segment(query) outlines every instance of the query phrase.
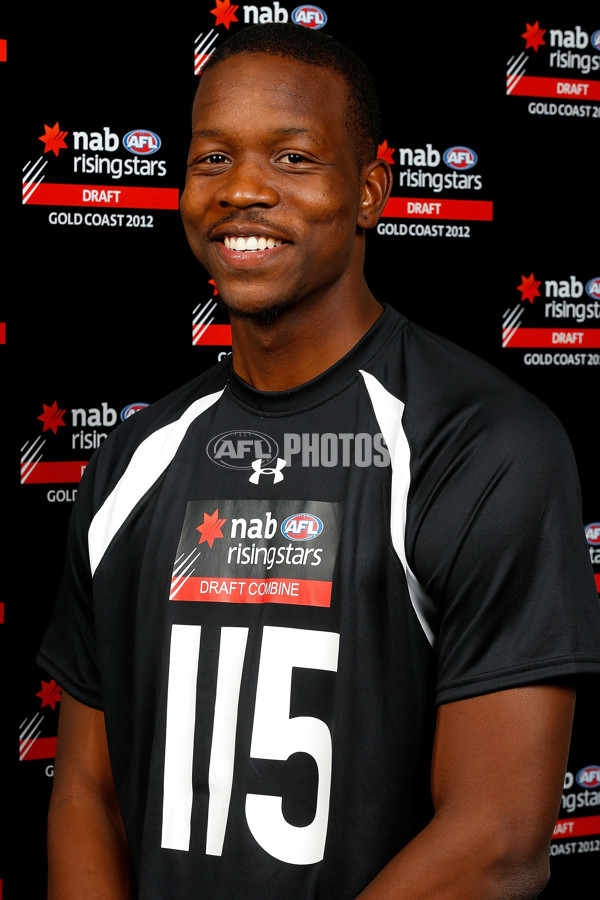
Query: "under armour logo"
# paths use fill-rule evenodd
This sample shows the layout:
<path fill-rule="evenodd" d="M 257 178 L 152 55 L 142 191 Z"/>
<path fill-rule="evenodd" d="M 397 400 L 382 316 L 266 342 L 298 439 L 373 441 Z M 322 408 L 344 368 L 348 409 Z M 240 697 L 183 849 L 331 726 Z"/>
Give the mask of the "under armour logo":
<path fill-rule="evenodd" d="M 262 475 L 273 475 L 273 483 L 277 483 L 283 480 L 284 475 L 280 473 L 286 464 L 286 460 L 281 458 L 277 458 L 275 467 L 262 467 L 263 459 L 260 458 L 255 460 L 251 463 L 251 467 L 255 472 L 250 476 L 249 481 L 255 484 L 259 484 L 259 480 Z"/>

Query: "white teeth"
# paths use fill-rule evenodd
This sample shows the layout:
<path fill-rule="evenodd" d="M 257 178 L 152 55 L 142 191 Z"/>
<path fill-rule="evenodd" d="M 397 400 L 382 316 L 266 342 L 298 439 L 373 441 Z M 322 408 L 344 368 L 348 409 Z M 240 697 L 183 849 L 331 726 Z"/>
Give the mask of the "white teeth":
<path fill-rule="evenodd" d="M 224 243 L 228 249 L 242 252 L 269 249 L 276 247 L 281 245 L 282 241 L 269 237 L 251 235 L 245 237 L 225 236 Z"/>

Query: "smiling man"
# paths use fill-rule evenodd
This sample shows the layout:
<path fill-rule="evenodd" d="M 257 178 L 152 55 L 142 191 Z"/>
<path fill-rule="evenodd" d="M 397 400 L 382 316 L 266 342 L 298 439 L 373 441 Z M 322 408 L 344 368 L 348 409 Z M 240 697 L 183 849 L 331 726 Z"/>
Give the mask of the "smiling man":
<path fill-rule="evenodd" d="M 38 659 L 63 687 L 55 780 L 49 819 L 50 898 L 61 898 L 340 900 L 533 898 L 548 878 L 548 847 L 558 809 L 568 750 L 576 679 L 600 670 L 600 612 L 583 536 L 575 468 L 567 439 L 549 411 L 487 364 L 411 323 L 373 297 L 363 275 L 365 235 L 382 214 L 391 186 L 389 165 L 376 157 L 378 117 L 371 79 L 360 62 L 329 37 L 298 26 L 276 25 L 242 30 L 211 57 L 200 82 L 193 110 L 193 132 L 181 210 L 190 247 L 215 280 L 231 319 L 233 356 L 119 427 L 100 448 L 86 470 L 71 523 L 67 564 L 58 603 Z"/>
<path fill-rule="evenodd" d="M 288 389 L 320 373 L 352 348 L 382 311 L 369 290 L 363 276 L 365 230 L 376 225 L 391 187 L 389 167 L 376 157 L 378 119 L 375 94 L 358 61 L 336 49 L 337 71 L 298 58 L 239 50 L 254 38 L 248 29 L 225 66 L 211 63 L 204 73 L 193 109 L 193 129 L 186 186 L 181 206 L 185 229 L 193 252 L 214 277 L 231 318 L 236 372 L 256 387 L 272 390 Z M 305 33 L 292 29 L 297 55 Z M 288 364 L 275 374 L 274 363 L 285 355 Z M 321 41 L 312 41 L 310 60 L 319 52 Z M 275 328 L 264 328 L 278 316 Z M 345 81 L 352 73 L 356 87 Z"/>

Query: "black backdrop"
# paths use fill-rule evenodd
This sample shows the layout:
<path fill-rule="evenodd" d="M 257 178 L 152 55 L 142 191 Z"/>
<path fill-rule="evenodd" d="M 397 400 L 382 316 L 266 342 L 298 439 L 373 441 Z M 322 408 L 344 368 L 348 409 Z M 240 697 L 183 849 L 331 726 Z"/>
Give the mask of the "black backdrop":
<path fill-rule="evenodd" d="M 45 820 L 55 745 L 59 691 L 35 666 L 34 657 L 51 609 L 62 565 L 64 534 L 81 471 L 93 449 L 128 410 L 155 400 L 228 352 L 226 321 L 215 307 L 213 287 L 187 247 L 176 206 L 184 177 L 191 102 L 203 54 L 255 15 L 261 20 L 291 18 L 296 4 L 232 5 L 229 0 L 124 14 L 116 7 L 65 14 L 48 5 L 0 28 L 0 72 L 7 99 L 2 173 L 5 269 L 0 338 L 7 426 L 1 452 L 6 530 L 4 612 L 5 706 L 4 772 L 17 797 L 5 815 L 10 837 L 2 874 L 8 898 L 45 896 Z M 319 11 L 298 6 L 307 21 L 326 13 L 325 29 L 353 47 L 375 70 L 384 110 L 383 153 L 388 152 L 394 172 L 393 199 L 377 231 L 369 235 L 367 273 L 374 294 L 422 324 L 485 357 L 543 399 L 560 417 L 573 440 L 582 482 L 584 519 L 596 574 L 600 572 L 600 510 L 594 406 L 600 373 L 600 267 L 595 193 L 600 125 L 600 22 L 572 4 L 554 18 L 528 3 L 500 17 L 411 9 L 403 5 L 359 8 L 333 0 Z M 552 847 L 553 875 L 543 897 L 594 897 L 600 857 L 600 732 L 592 688 L 580 695 L 563 801 Z"/>

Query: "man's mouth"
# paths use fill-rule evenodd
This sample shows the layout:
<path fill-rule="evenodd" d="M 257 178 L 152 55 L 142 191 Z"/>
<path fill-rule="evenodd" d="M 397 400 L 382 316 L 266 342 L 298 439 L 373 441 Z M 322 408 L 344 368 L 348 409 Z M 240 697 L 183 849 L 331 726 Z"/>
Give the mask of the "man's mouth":
<path fill-rule="evenodd" d="M 260 235 L 234 236 L 224 236 L 224 244 L 227 249 L 241 252 L 269 250 L 279 246 L 283 243 L 281 239 L 277 239 Z"/>

